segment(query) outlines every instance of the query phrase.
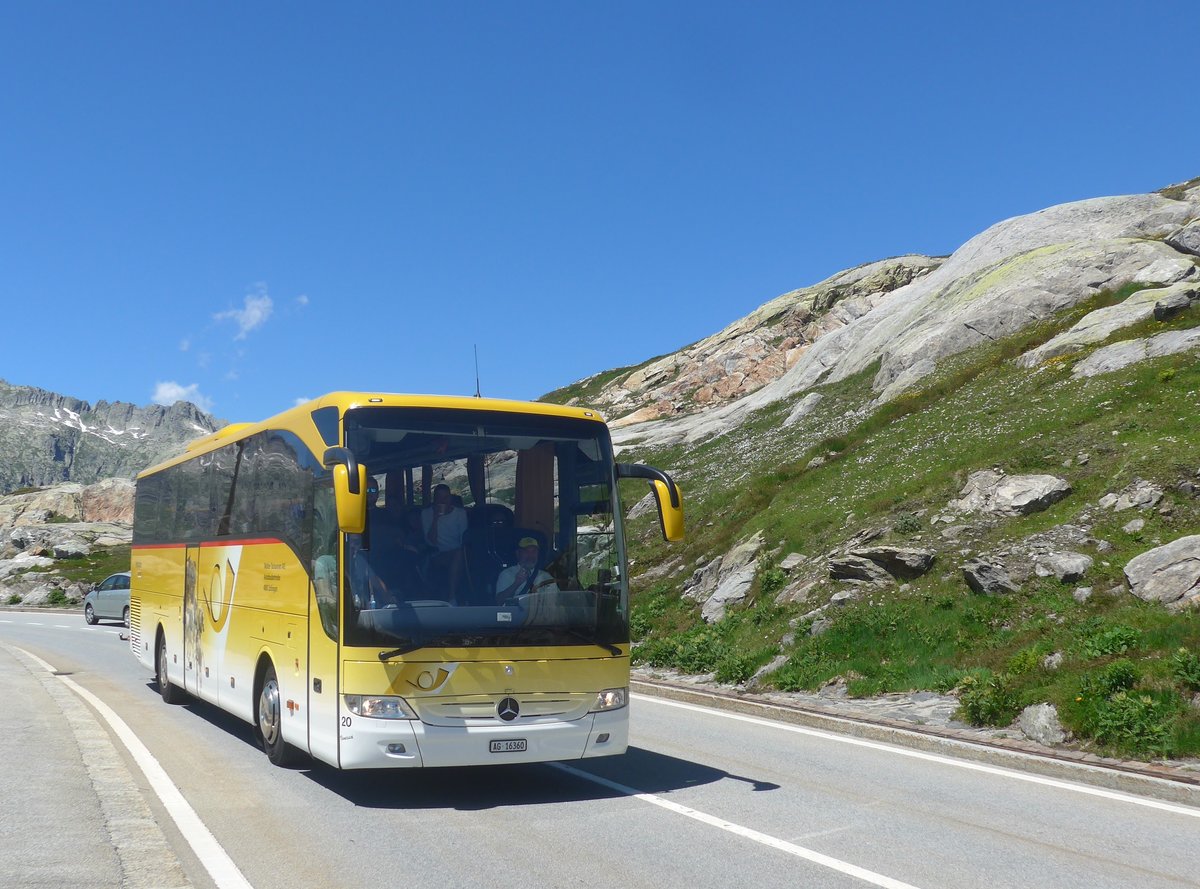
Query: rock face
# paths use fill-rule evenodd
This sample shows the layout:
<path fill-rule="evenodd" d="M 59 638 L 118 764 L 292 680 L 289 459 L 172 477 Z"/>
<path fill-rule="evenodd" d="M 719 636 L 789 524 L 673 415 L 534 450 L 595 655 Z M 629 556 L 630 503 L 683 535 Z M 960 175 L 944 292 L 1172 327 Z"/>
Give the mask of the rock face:
<path fill-rule="evenodd" d="M 764 544 L 761 532 L 737 546 L 724 556 L 718 557 L 694 572 L 692 578 L 684 585 L 683 597 L 702 603 L 701 616 L 706 623 L 713 623 L 724 617 L 727 607 L 744 601 L 752 585 L 756 570 L 756 559 Z"/>
<path fill-rule="evenodd" d="M 706 370 L 715 385 L 728 375 L 737 391 L 711 396 L 700 382 L 681 374 L 717 343 L 748 338 L 787 308 L 782 296 L 713 338 L 646 366 L 617 384 L 644 392 L 660 383 L 671 390 L 646 394 L 648 402 L 628 413 L 619 397 L 604 395 L 596 401 L 632 424 L 613 435 L 618 444 L 636 441 L 655 446 L 702 441 L 731 429 L 758 408 L 807 393 L 817 384 L 838 382 L 880 363 L 872 383 L 878 403 L 892 400 L 917 385 L 945 359 L 975 345 L 1003 337 L 1100 293 L 1139 283 L 1160 288 L 1200 280 L 1195 255 L 1185 248 L 1193 242 L 1192 226 L 1200 214 L 1200 186 L 1189 186 L 1170 193 L 1103 198 L 1067 204 L 998 223 L 963 245 L 944 263 L 922 258 L 924 274 L 910 268 L 911 280 L 876 299 L 862 299 L 855 311 L 826 324 L 819 305 L 811 304 L 816 335 L 791 343 L 764 378 L 736 360 Z M 1133 360 L 1170 349 L 1191 348 L 1175 336 L 1126 358 Z M 876 263 L 853 274 L 887 269 Z M 754 377 L 752 392 L 743 382 Z"/>
<path fill-rule="evenodd" d="M 615 417 L 614 426 L 671 416 L 682 412 L 725 404 L 744 396 L 783 376 L 814 342 L 856 320 L 884 301 L 892 292 L 935 269 L 940 261 L 926 256 L 906 256 L 874 263 L 841 273 L 814 286 L 785 293 L 717 333 L 678 352 L 656 360 L 613 381 L 588 402 Z"/>
<path fill-rule="evenodd" d="M 1074 582 L 1080 580 L 1092 566 L 1093 562 L 1092 558 L 1084 554 L 1072 552 L 1059 552 L 1045 555 L 1038 560 L 1035 565 L 1035 573 L 1041 577 L 1055 576 L 1060 582 Z"/>
<path fill-rule="evenodd" d="M 1183 537 L 1137 556 L 1125 566 L 1124 573 L 1133 594 L 1144 601 L 1161 603 L 1171 610 L 1179 610 L 1200 605 L 1200 534 Z"/>
<path fill-rule="evenodd" d="M 1070 494 L 1072 489 L 1066 480 L 1050 475 L 1009 476 L 993 470 L 984 470 L 971 474 L 965 487 L 960 493 L 960 499 L 950 503 L 949 509 L 961 513 L 986 513 L 1002 516 L 1016 516 L 1041 511 Z"/>
<path fill-rule="evenodd" d="M 1001 566 L 979 559 L 974 559 L 961 566 L 964 578 L 969 587 L 977 594 L 992 596 L 1008 594 L 1019 592 L 1020 588 Z"/>
<path fill-rule="evenodd" d="M 1185 330 L 1169 331 L 1147 338 L 1134 339 L 1115 343 L 1097 350 L 1076 365 L 1071 372 L 1075 379 L 1090 377 L 1119 370 L 1130 365 L 1146 360 L 1200 349 L 1200 329 L 1195 328 Z"/>
<path fill-rule="evenodd" d="M 1088 314 L 1068 330 L 1054 337 L 1044 344 L 1023 354 L 1017 361 L 1024 367 L 1033 367 L 1049 359 L 1076 352 L 1085 346 L 1103 341 L 1117 331 L 1153 317 L 1159 320 L 1164 320 L 1184 310 L 1200 297 L 1200 289 L 1194 281 L 1187 281 L 1165 288 L 1148 289 L 1136 292 L 1119 304 L 1099 309 Z"/>
<path fill-rule="evenodd" d="M 892 576 L 883 568 L 870 559 L 852 555 L 847 555 L 830 560 L 829 565 L 830 577 L 836 580 L 843 580 L 863 582 L 877 585 L 886 584 L 892 582 Z"/>
<path fill-rule="evenodd" d="M 185 401 L 166 407 L 158 405 L 138 407 L 128 403 L 99 401 L 96 405 L 35 388 L 10 385 L 0 379 L 0 493 L 28 486 L 44 486 L 72 480 L 85 485 L 109 477 L 131 478 L 146 467 L 181 451 L 187 442 L 218 429 L 220 422 Z"/>
<path fill-rule="evenodd" d="M 129 479 L 106 479 L 88 486 L 75 483 L 67 483 L 28 493 L 0 496 L 0 529 L 58 521 L 94 523 L 101 522 L 131 525 L 133 516 L 134 482 Z"/>
<path fill-rule="evenodd" d="M 882 568 L 893 577 L 908 579 L 919 577 L 932 569 L 935 558 L 933 551 L 885 545 L 854 549 L 849 552 L 851 556 L 870 560 Z"/>

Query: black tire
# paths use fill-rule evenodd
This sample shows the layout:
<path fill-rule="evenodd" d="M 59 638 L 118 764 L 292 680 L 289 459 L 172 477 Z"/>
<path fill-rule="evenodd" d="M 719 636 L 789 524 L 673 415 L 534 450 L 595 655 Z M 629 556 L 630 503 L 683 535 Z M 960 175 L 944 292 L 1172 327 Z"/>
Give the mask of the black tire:
<path fill-rule="evenodd" d="M 160 694 L 164 702 L 168 704 L 179 704 L 186 700 L 187 696 L 186 692 L 170 682 L 167 676 L 167 655 L 165 637 L 160 634 L 156 648 L 156 677 Z"/>
<path fill-rule="evenodd" d="M 303 754 L 295 748 L 285 742 L 282 737 L 282 711 L 277 676 L 273 666 L 267 663 L 262 678 L 257 703 L 256 733 L 270 762 L 276 766 L 287 767 L 293 766 L 303 761 Z"/>
<path fill-rule="evenodd" d="M 85 604 L 84 612 L 85 622 L 89 625 L 95 625 L 98 621 L 91 603 Z"/>
<path fill-rule="evenodd" d="M 130 607 L 126 606 L 123 611 L 123 624 L 125 628 L 130 628 Z"/>

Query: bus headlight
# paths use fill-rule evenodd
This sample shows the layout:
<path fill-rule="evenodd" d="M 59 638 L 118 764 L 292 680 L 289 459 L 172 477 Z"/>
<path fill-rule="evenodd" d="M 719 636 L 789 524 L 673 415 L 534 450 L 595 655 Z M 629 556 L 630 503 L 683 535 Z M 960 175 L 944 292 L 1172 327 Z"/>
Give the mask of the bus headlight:
<path fill-rule="evenodd" d="M 604 690 L 598 693 L 596 700 L 590 712 L 597 712 L 615 710 L 626 706 L 627 702 L 627 688 L 623 687 Z"/>
<path fill-rule="evenodd" d="M 354 695 L 346 694 L 344 698 L 347 709 L 352 713 L 358 716 L 386 719 L 407 719 L 412 720 L 417 718 L 416 714 L 401 697 L 393 696 L 376 696 Z"/>

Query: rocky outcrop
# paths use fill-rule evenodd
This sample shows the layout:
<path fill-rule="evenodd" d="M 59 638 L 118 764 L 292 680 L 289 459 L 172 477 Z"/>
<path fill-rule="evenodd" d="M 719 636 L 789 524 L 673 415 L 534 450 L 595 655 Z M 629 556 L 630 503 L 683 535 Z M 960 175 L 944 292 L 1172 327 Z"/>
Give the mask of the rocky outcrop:
<path fill-rule="evenodd" d="M 67 483 L 25 493 L 0 496 L 0 529 L 58 521 L 91 523 L 100 522 L 131 524 L 133 516 L 134 482 L 129 479 L 104 479 L 92 485 Z"/>
<path fill-rule="evenodd" d="M 1086 346 L 1104 341 L 1118 331 L 1153 317 L 1162 321 L 1187 308 L 1200 297 L 1200 286 L 1190 280 L 1167 288 L 1148 289 L 1136 292 L 1117 305 L 1105 307 L 1091 312 L 1070 328 L 1042 345 L 1020 356 L 1018 363 L 1026 367 L 1033 367 L 1049 359 L 1077 352 Z"/>
<path fill-rule="evenodd" d="M 1061 582 L 1067 583 L 1081 580 L 1093 565 L 1093 559 L 1089 556 L 1075 552 L 1052 552 L 1042 556 L 1035 562 L 1035 572 L 1038 577 L 1045 577 L 1054 576 Z"/>
<path fill-rule="evenodd" d="M 14 386 L 0 380 L 0 494 L 24 487 L 52 485 L 66 481 L 88 484 L 110 477 L 132 478 L 139 471 L 181 451 L 189 441 L 218 429 L 220 422 L 187 402 L 177 402 L 171 406 L 151 405 L 143 408 L 128 403 L 100 401 L 94 404 L 32 387 Z"/>
<path fill-rule="evenodd" d="M 910 579 L 918 577 L 928 572 L 933 566 L 935 559 L 935 553 L 928 550 L 888 545 L 875 545 L 877 546 L 859 548 L 850 550 L 850 556 L 869 560 L 883 569 L 890 575 L 897 578 Z"/>
<path fill-rule="evenodd" d="M 1145 552 L 1131 560 L 1124 568 L 1125 577 L 1133 594 L 1144 601 L 1159 603 L 1174 611 L 1200 605 L 1200 534 L 1178 538 L 1172 542 Z"/>
<path fill-rule="evenodd" d="M 764 545 L 763 534 L 759 532 L 749 539 L 737 545 L 724 556 L 719 556 L 695 571 L 683 589 L 683 597 L 701 603 L 701 616 L 706 623 L 713 623 L 723 618 L 729 606 L 744 602 L 752 586 L 756 570 L 756 560 Z"/>
<path fill-rule="evenodd" d="M 1149 337 L 1118 342 L 1099 349 L 1075 365 L 1071 375 L 1076 379 L 1091 377 L 1115 371 L 1146 360 L 1200 349 L 1200 327 L 1186 330 L 1169 331 Z"/>
<path fill-rule="evenodd" d="M 1165 243 L 1179 251 L 1200 257 L 1200 219 L 1197 219 L 1164 238 Z"/>
<path fill-rule="evenodd" d="M 1002 566 L 980 559 L 973 559 L 961 566 L 962 573 L 967 584 L 971 590 L 980 595 L 995 596 L 1019 592 L 1020 588 L 1013 580 Z"/>
<path fill-rule="evenodd" d="M 680 351 L 651 362 L 612 382 L 588 402 L 617 416 L 612 425 L 621 426 L 724 404 L 742 397 L 783 376 L 815 342 L 870 312 L 893 292 L 935 269 L 941 260 L 923 256 L 905 256 L 862 266 L 839 274 L 816 285 L 783 294 L 723 330 Z"/>
<path fill-rule="evenodd" d="M 845 555 L 833 558 L 829 562 L 829 573 L 832 580 L 853 581 L 877 585 L 891 584 L 893 578 L 885 569 L 870 559 L 854 555 Z"/>
<path fill-rule="evenodd" d="M 1110 509 L 1117 512 L 1133 509 L 1145 510 L 1154 508 L 1161 500 L 1164 493 L 1162 488 L 1155 483 L 1140 479 L 1136 480 L 1118 493 L 1108 492 L 1097 502 L 1102 509 Z"/>
<path fill-rule="evenodd" d="M 996 470 L 983 470 L 971 474 L 958 499 L 949 503 L 948 510 L 959 514 L 982 513 L 1000 516 L 1019 516 L 1041 511 L 1070 494 L 1072 489 L 1066 480 L 1052 475 L 1036 475 L 1010 476 Z"/>
<path fill-rule="evenodd" d="M 1115 291 L 1133 284 L 1160 287 L 1198 281 L 1197 256 L 1161 239 L 1171 237 L 1183 245 L 1184 232 L 1200 214 L 1200 186 L 1189 186 L 1170 193 L 1103 198 L 1063 205 L 1001 222 L 969 241 L 936 268 L 891 291 L 863 313 L 820 335 L 786 360 L 787 369 L 778 378 L 727 404 L 689 402 L 682 391 L 661 400 L 661 408 L 627 418 L 633 424 L 614 436 L 619 444 L 637 441 L 656 446 L 702 441 L 735 427 L 751 413 L 767 405 L 804 394 L 819 384 L 840 381 L 880 363 L 872 384 L 881 404 L 916 386 L 946 358 L 971 347 L 1009 335 L 1105 291 Z M 674 374 L 684 352 L 656 361 L 654 373 Z M 770 315 L 770 303 L 743 321 L 752 328 Z M 747 330 L 740 323 L 728 329 Z"/>

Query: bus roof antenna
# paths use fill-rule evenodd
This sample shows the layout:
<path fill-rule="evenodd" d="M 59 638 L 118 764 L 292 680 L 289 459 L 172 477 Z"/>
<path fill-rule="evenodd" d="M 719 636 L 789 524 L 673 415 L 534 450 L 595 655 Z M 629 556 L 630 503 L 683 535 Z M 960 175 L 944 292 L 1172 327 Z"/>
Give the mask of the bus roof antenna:
<path fill-rule="evenodd" d="M 478 355 L 477 344 L 473 344 L 475 364 L 476 387 L 475 398 L 481 398 Z"/>

